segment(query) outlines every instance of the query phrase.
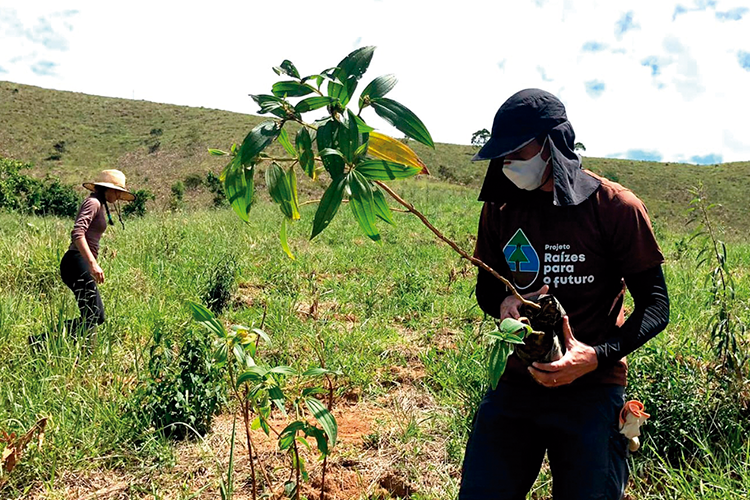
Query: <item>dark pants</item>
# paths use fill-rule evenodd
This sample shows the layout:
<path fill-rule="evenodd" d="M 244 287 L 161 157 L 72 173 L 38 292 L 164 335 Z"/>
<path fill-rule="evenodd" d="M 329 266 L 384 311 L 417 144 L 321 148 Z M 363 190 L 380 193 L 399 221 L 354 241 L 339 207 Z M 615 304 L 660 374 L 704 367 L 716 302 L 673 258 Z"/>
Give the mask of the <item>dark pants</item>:
<path fill-rule="evenodd" d="M 622 498 L 628 477 L 627 440 L 619 431 L 618 415 L 624 403 L 624 387 L 611 385 L 589 386 L 569 386 L 549 389 L 541 386 L 516 384 L 501 382 L 496 390 L 487 393 L 480 405 L 467 446 L 459 500 L 523 500 L 535 481 L 547 451 L 553 482 L 553 499 L 558 500 L 618 500 Z"/>
<path fill-rule="evenodd" d="M 105 320 L 103 303 L 95 281 L 91 274 L 88 266 L 80 252 L 73 250 L 68 250 L 61 259 L 60 271 L 63 282 L 73 291 L 80 311 L 80 317 L 66 322 L 69 333 L 94 331 L 97 324 L 102 324 Z"/>

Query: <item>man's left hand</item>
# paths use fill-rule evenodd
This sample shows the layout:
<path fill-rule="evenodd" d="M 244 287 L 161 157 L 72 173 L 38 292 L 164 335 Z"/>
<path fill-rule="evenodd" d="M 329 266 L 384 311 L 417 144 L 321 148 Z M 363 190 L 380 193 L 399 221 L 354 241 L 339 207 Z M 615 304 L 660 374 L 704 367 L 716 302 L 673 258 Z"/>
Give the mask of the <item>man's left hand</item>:
<path fill-rule="evenodd" d="M 563 357 L 550 363 L 544 363 L 534 362 L 529 368 L 530 373 L 537 382 L 546 387 L 555 387 L 569 384 L 578 378 L 596 369 L 598 365 L 597 355 L 593 347 L 579 341 L 574 337 L 569 323 L 569 319 L 566 315 L 563 319 L 563 332 L 566 351 Z"/>

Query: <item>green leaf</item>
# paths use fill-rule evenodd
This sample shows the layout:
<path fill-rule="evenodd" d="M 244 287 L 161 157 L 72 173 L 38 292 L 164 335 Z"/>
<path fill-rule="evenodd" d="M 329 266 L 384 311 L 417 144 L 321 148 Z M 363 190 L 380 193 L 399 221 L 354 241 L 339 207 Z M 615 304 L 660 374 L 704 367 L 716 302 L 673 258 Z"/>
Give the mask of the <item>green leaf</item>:
<path fill-rule="evenodd" d="M 335 446 L 337 438 L 337 424 L 335 419 L 328 409 L 316 398 L 307 398 L 305 401 L 308 408 L 319 423 L 328 437 L 331 447 Z"/>
<path fill-rule="evenodd" d="M 301 101 L 295 106 L 295 110 L 299 113 L 304 113 L 322 108 L 327 106 L 333 103 L 334 99 L 330 97 L 326 96 L 314 96 L 305 99 Z"/>
<path fill-rule="evenodd" d="M 382 98 L 396 85 L 397 81 L 396 77 L 393 75 L 384 75 L 376 78 L 371 82 L 367 86 L 362 92 L 359 99 L 359 108 L 361 109 L 365 106 L 365 97 L 374 98 Z"/>
<path fill-rule="evenodd" d="M 260 95 L 256 95 L 250 94 L 251 98 L 258 104 L 260 108 L 259 113 L 263 114 L 270 113 L 281 118 L 285 118 L 287 114 L 285 107 L 286 101 L 276 96 L 262 94 Z"/>
<path fill-rule="evenodd" d="M 218 321 L 216 319 L 213 313 L 201 304 L 191 301 L 187 301 L 188 304 L 193 316 L 194 320 L 202 324 L 221 338 L 227 338 L 227 333 L 223 325 Z"/>
<path fill-rule="evenodd" d="M 216 350 L 213 355 L 215 362 L 219 365 L 223 365 L 226 363 L 228 356 L 228 347 L 226 343 L 222 343 Z"/>
<path fill-rule="evenodd" d="M 429 132 L 419 118 L 407 108 L 401 104 L 388 98 L 378 98 L 376 99 L 371 99 L 371 105 L 379 116 L 383 118 L 409 137 L 414 139 L 421 143 L 434 148 L 434 144 Z"/>
<path fill-rule="evenodd" d="M 285 398 L 281 389 L 278 385 L 274 385 L 268 388 L 269 395 L 273 402 L 282 414 L 285 416 L 287 415 L 286 409 L 284 406 L 284 402 Z"/>
<path fill-rule="evenodd" d="M 238 376 L 236 383 L 236 387 L 239 388 L 243 384 L 249 382 L 259 382 L 262 378 L 257 372 L 253 371 L 245 371 Z"/>
<path fill-rule="evenodd" d="M 377 242 L 381 241 L 380 235 L 375 225 L 374 205 L 372 188 L 368 180 L 356 170 L 351 170 L 347 176 L 347 186 L 349 193 L 349 204 L 353 213 L 361 228 L 369 238 Z"/>
<path fill-rule="evenodd" d="M 375 47 L 370 46 L 360 48 L 353 51 L 342 60 L 333 71 L 332 75 L 335 81 L 328 82 L 328 95 L 333 98 L 339 99 L 344 106 L 349 102 L 356 88 L 358 82 L 369 66 Z"/>
<path fill-rule="evenodd" d="M 314 88 L 308 84 L 302 83 L 298 81 L 283 81 L 273 84 L 272 89 L 273 94 L 278 97 L 301 97 L 315 92 Z"/>
<path fill-rule="evenodd" d="M 364 134 L 368 134 L 373 133 L 375 129 L 366 124 L 367 123 L 358 116 L 356 116 L 356 119 L 360 133 Z"/>
<path fill-rule="evenodd" d="M 268 190 L 274 202 L 278 203 L 283 214 L 288 218 L 292 220 L 298 220 L 300 217 L 296 181 L 296 175 L 292 167 L 286 173 L 277 163 L 273 162 L 266 170 L 266 182 Z"/>
<path fill-rule="evenodd" d="M 384 160 L 368 160 L 358 164 L 355 169 L 366 178 L 374 180 L 392 180 L 409 178 L 419 174 L 421 169 L 415 167 Z"/>
<path fill-rule="evenodd" d="M 491 345 L 488 367 L 490 382 L 492 389 L 496 389 L 500 379 L 506 368 L 508 358 L 512 352 L 512 348 L 507 342 L 496 341 Z"/>
<path fill-rule="evenodd" d="M 287 224 L 288 218 L 284 217 L 282 220 L 280 232 L 280 240 L 283 250 L 290 259 L 296 260 L 290 248 L 288 243 L 287 230 Z"/>
<path fill-rule="evenodd" d="M 295 142 L 297 154 L 301 166 L 304 171 L 311 179 L 315 180 L 317 176 L 315 169 L 314 153 L 312 147 L 312 142 L 309 131 L 303 126 L 297 133 Z"/>
<path fill-rule="evenodd" d="M 268 334 L 261 329 L 257 328 L 255 328 L 251 330 L 256 334 L 261 338 L 262 338 L 267 345 L 268 347 L 272 347 L 272 342 Z"/>
<path fill-rule="evenodd" d="M 334 180 L 343 176 L 345 164 L 343 158 L 332 154 L 324 155 L 323 151 L 330 149 L 335 150 L 338 143 L 339 130 L 340 126 L 339 122 L 332 119 L 327 119 L 322 122 L 317 131 L 316 140 L 317 146 L 324 166 Z"/>
<path fill-rule="evenodd" d="M 357 151 L 359 147 L 363 142 L 363 136 L 360 134 L 354 113 L 348 109 L 345 114 L 340 115 L 340 121 L 341 127 L 339 127 L 338 136 L 339 147 L 345 160 L 349 164 L 353 163 Z"/>
<path fill-rule="evenodd" d="M 250 131 L 244 140 L 240 148 L 239 153 L 242 165 L 255 164 L 255 158 L 279 135 L 281 128 L 280 123 L 274 120 L 268 120 L 258 125 Z"/>
<path fill-rule="evenodd" d="M 279 142 L 284 148 L 291 157 L 297 157 L 297 153 L 293 145 L 292 145 L 288 135 L 285 129 L 282 129 L 278 138 Z"/>
<path fill-rule="evenodd" d="M 289 448 L 293 445 L 295 437 L 299 431 L 304 429 L 306 425 L 305 422 L 299 421 L 294 421 L 288 425 L 283 429 L 279 435 L 278 441 L 280 450 L 285 450 Z"/>
<path fill-rule="evenodd" d="M 529 325 L 513 318 L 505 318 L 500 324 L 499 328 L 502 333 L 506 335 L 511 335 L 519 337 L 522 339 L 527 335 L 532 332 L 532 327 Z"/>
<path fill-rule="evenodd" d="M 310 237 L 311 240 L 325 229 L 333 219 L 337 212 L 341 204 L 346 183 L 345 177 L 333 180 L 326 190 L 321 199 L 314 219 L 312 233 Z"/>
<path fill-rule="evenodd" d="M 252 206 L 254 199 L 254 165 L 247 168 L 240 164 L 239 156 L 235 156 L 226 171 L 224 182 L 224 186 L 228 200 L 234 212 L 245 222 L 249 222 L 249 212 Z"/>
<path fill-rule="evenodd" d="M 277 75 L 285 75 L 289 76 L 293 78 L 300 79 L 300 75 L 295 66 L 292 62 L 288 60 L 284 60 L 279 67 L 274 67 L 273 70 Z"/>
<path fill-rule="evenodd" d="M 376 186 L 374 186 L 373 193 L 373 199 L 375 215 L 382 220 L 387 223 L 391 225 L 395 225 L 395 221 L 393 220 L 391 211 L 387 203 L 384 195 L 380 189 Z"/>
<path fill-rule="evenodd" d="M 329 454 L 328 440 L 324 431 L 316 427 L 309 426 L 306 430 L 306 433 L 316 439 L 317 448 L 324 457 Z"/>
<path fill-rule="evenodd" d="M 512 344 L 524 344 L 523 338 L 512 334 L 505 333 L 495 330 L 497 331 L 488 332 L 484 335 L 494 339 Z"/>
<path fill-rule="evenodd" d="M 208 151 L 210 155 L 215 156 L 224 156 L 230 154 L 222 150 L 216 149 L 208 148 Z"/>
<path fill-rule="evenodd" d="M 286 375 L 294 375 L 297 373 L 296 372 L 292 367 L 284 365 L 280 365 L 270 369 L 267 373 L 272 373 Z"/>

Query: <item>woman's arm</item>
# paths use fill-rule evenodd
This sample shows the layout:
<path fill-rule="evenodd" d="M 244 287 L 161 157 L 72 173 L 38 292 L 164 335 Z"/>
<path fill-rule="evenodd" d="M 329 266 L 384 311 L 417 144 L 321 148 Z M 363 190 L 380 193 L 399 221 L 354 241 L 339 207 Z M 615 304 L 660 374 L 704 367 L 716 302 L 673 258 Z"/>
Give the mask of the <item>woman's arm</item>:
<path fill-rule="evenodd" d="M 104 283 L 104 273 L 90 249 L 85 237 L 82 236 L 75 239 L 74 243 L 76 247 L 82 255 L 88 264 L 92 275 L 97 283 Z"/>

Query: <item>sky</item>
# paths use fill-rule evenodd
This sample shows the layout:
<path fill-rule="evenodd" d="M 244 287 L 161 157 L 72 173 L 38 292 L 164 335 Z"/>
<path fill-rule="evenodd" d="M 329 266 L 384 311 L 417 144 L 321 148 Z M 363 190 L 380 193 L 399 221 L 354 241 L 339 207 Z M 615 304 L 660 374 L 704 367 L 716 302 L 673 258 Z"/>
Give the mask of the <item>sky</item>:
<path fill-rule="evenodd" d="M 271 84 L 280 79 L 271 69 L 289 58 L 303 74 L 314 74 L 335 65 L 357 47 L 376 45 L 375 55 L 359 89 L 378 75 L 395 74 L 400 82 L 388 96 L 407 106 L 421 118 L 437 143 L 469 144 L 474 131 L 490 127 L 497 108 L 518 89 L 540 88 L 557 95 L 565 105 L 578 141 L 586 146 L 585 156 L 706 164 L 750 160 L 750 0 L 636 0 L 623 2 L 586 0 L 468 0 L 453 2 L 406 0 L 229 1 L 193 2 L 162 0 L 117 2 L 97 0 L 5 0 L 0 6 L 0 80 L 97 95 L 253 113 L 259 109 L 247 94 L 270 93 Z M 394 132 L 369 109 L 362 114 L 370 124 L 388 133 Z"/>

